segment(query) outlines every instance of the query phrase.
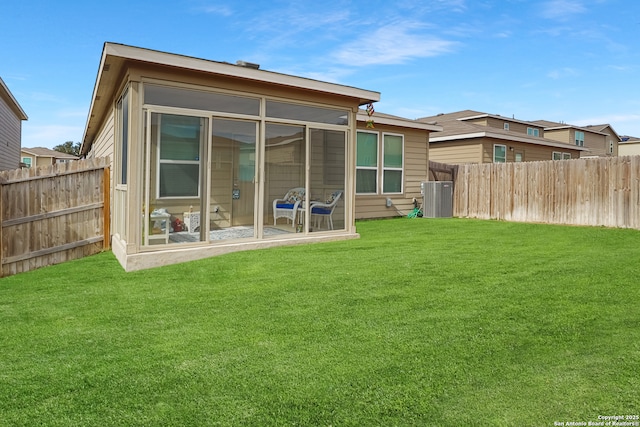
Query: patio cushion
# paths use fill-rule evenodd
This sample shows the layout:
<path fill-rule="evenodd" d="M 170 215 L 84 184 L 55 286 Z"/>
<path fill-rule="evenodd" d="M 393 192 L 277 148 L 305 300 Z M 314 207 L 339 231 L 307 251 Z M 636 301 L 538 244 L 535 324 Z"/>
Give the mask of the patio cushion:
<path fill-rule="evenodd" d="M 277 203 L 276 206 L 276 208 L 293 209 L 295 204 L 296 203 Z"/>
<path fill-rule="evenodd" d="M 331 208 L 317 207 L 312 207 L 311 213 L 314 214 L 328 215 L 331 214 L 332 210 Z"/>

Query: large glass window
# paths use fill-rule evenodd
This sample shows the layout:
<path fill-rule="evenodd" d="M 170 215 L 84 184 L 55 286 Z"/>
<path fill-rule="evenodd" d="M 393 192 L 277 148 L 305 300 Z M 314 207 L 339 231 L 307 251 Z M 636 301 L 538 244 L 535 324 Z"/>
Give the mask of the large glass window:
<path fill-rule="evenodd" d="M 204 110 L 258 116 L 260 109 L 260 99 L 203 91 L 190 89 L 171 87 L 149 84 L 145 84 L 144 88 L 144 102 L 147 104 Z"/>
<path fill-rule="evenodd" d="M 575 145 L 580 147 L 584 146 L 585 138 L 584 132 L 582 131 L 575 131 Z"/>
<path fill-rule="evenodd" d="M 266 113 L 267 117 L 295 120 L 318 123 L 341 125 L 347 125 L 349 115 L 346 110 L 342 110 L 283 102 L 271 100 L 267 100 L 266 107 Z"/>
<path fill-rule="evenodd" d="M 173 197 L 199 197 L 200 158 L 202 135 L 202 118 L 163 114 L 157 117 L 159 129 L 158 142 L 158 171 L 157 192 L 158 198 Z"/>
<path fill-rule="evenodd" d="M 495 146 L 494 144 L 493 162 L 496 163 L 505 163 L 506 161 L 506 146 L 504 145 L 496 144 Z"/>
<path fill-rule="evenodd" d="M 383 134 L 383 193 L 401 193 L 403 190 L 403 135 Z"/>
<path fill-rule="evenodd" d="M 527 130 L 527 135 L 537 137 L 539 137 L 539 129 L 535 128 L 528 127 Z"/>
<path fill-rule="evenodd" d="M 32 159 L 29 157 L 22 157 L 22 163 L 24 163 L 27 168 L 30 168 L 32 165 Z"/>
<path fill-rule="evenodd" d="M 120 174 L 118 175 L 119 179 L 119 184 L 127 184 L 127 180 L 128 144 L 129 113 L 128 91 L 127 89 L 118 102 L 117 106 L 119 129 L 121 144 L 120 157 L 119 162 Z"/>
<path fill-rule="evenodd" d="M 361 132 L 357 132 L 356 157 L 356 193 L 361 194 L 373 194 L 377 193 L 378 159 L 378 134 L 373 132 Z"/>

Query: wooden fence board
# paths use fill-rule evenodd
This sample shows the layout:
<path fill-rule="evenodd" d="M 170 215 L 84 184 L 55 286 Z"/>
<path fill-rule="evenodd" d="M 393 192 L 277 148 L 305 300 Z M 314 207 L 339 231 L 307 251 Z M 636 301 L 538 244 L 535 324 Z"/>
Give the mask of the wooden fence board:
<path fill-rule="evenodd" d="M 96 253 L 108 247 L 109 233 L 108 223 L 109 219 L 109 177 L 108 158 L 99 158 L 26 169 L 0 172 L 0 277 L 70 260 Z"/>
<path fill-rule="evenodd" d="M 538 222 L 559 224 L 622 227 L 640 229 L 640 156 L 555 161 L 497 164 L 465 164 L 459 166 L 454 183 L 454 216 L 527 222 Z"/>

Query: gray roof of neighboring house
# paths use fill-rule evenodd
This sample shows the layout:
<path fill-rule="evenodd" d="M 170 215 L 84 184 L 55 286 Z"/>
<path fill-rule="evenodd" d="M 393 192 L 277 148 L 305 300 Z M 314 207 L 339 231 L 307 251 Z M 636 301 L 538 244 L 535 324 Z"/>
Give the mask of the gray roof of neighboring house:
<path fill-rule="evenodd" d="M 26 114 L 18 102 L 13 95 L 4 82 L 0 76 L 0 98 L 4 98 L 9 106 L 19 118 L 21 120 L 29 120 Z"/>
<path fill-rule="evenodd" d="M 471 110 L 464 110 L 462 111 L 421 118 L 416 120 L 423 122 L 434 122 L 443 127 L 443 131 L 431 134 L 430 139 L 430 143 L 434 143 L 452 141 L 462 139 L 489 137 L 502 140 L 526 143 L 561 148 L 569 148 L 580 151 L 589 151 L 588 148 L 578 146 L 540 137 L 535 137 L 521 133 L 488 126 L 474 124 L 464 121 L 466 119 L 485 116 L 492 117 L 498 117 L 510 121 L 517 121 L 521 123 L 530 123 L 536 126 L 536 122 L 527 122 L 496 115 L 492 115 Z"/>
<path fill-rule="evenodd" d="M 609 134 L 601 131 L 606 127 L 611 125 L 599 125 L 603 127 L 599 130 L 599 126 L 578 126 L 570 124 L 558 122 L 549 121 L 545 120 L 538 120 L 531 122 L 543 127 L 547 130 L 569 129 L 571 128 L 598 134 L 605 135 Z"/>
<path fill-rule="evenodd" d="M 38 147 L 30 148 L 22 147 L 21 150 L 22 151 L 37 157 L 52 157 L 58 159 L 79 159 L 79 157 L 74 155 L 61 152 L 53 150 L 43 147 Z"/>

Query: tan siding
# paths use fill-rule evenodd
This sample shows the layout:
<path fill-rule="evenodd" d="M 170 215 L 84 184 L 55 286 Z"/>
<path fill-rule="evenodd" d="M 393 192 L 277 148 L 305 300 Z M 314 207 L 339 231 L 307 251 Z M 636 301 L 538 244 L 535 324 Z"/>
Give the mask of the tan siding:
<path fill-rule="evenodd" d="M 584 132 L 585 136 L 585 141 L 584 146 L 590 150 L 587 152 L 583 152 L 581 156 L 606 156 L 608 151 L 607 138 L 603 135 Z"/>
<path fill-rule="evenodd" d="M 431 143 L 429 153 L 430 160 L 437 162 L 449 164 L 474 163 L 478 163 L 482 162 L 482 145 L 478 140 L 470 141 L 460 140 L 462 141 Z"/>
<path fill-rule="evenodd" d="M 573 159 L 579 158 L 581 152 L 574 149 L 569 145 L 565 148 L 560 148 L 521 143 L 509 142 L 497 140 L 488 140 L 483 141 L 484 163 L 493 163 L 493 148 L 494 144 L 506 145 L 507 149 L 507 162 L 515 162 L 515 152 L 521 152 L 523 155 L 523 161 L 527 162 L 536 161 L 547 161 L 553 159 L 553 152 L 570 153 Z"/>
<path fill-rule="evenodd" d="M 21 128 L 22 124 L 20 119 L 10 108 L 3 98 L 0 97 L 0 170 L 9 170 L 19 168 L 21 141 Z"/>
<path fill-rule="evenodd" d="M 355 210 L 355 219 L 364 219 L 403 216 L 409 213 L 413 208 L 413 198 L 420 199 L 420 183 L 428 179 L 429 146 L 428 141 L 428 131 L 380 125 L 376 125 L 375 131 L 381 133 L 391 133 L 404 135 L 404 190 L 402 194 L 356 195 Z M 392 207 L 386 206 L 386 198 L 392 199 Z M 358 124 L 358 130 L 366 130 L 364 124 Z"/>
<path fill-rule="evenodd" d="M 565 143 L 569 144 L 569 143 L 573 144 L 575 139 L 572 139 L 572 135 L 569 129 L 560 129 L 558 130 L 547 130 L 543 133 L 545 138 Z"/>
<path fill-rule="evenodd" d="M 626 143 L 623 143 L 619 144 L 618 149 L 618 155 L 623 156 L 640 155 L 640 141 L 636 142 Z"/>

